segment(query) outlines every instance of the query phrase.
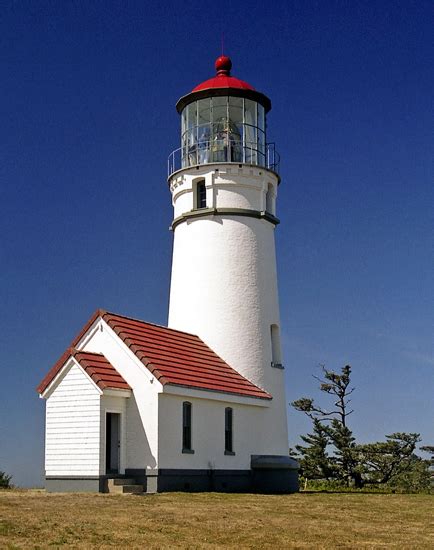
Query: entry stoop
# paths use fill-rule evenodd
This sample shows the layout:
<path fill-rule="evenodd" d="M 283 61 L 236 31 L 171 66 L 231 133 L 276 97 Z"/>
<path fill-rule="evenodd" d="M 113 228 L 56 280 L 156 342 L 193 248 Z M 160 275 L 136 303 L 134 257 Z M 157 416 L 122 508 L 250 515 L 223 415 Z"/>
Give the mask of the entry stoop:
<path fill-rule="evenodd" d="M 109 493 L 116 494 L 139 494 L 143 493 L 143 485 L 139 484 L 136 484 L 134 479 L 122 478 L 108 478 L 107 481 L 107 488 Z"/>

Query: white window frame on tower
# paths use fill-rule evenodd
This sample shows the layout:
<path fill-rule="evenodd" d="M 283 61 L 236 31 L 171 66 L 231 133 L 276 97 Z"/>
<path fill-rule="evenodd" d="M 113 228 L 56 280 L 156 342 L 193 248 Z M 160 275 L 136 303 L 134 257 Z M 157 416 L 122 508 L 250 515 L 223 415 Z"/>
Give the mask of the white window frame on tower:
<path fill-rule="evenodd" d="M 201 178 L 193 181 L 193 210 L 197 210 L 207 208 L 207 192 L 205 178 Z"/>
<path fill-rule="evenodd" d="M 281 350 L 280 335 L 280 329 L 277 324 L 273 324 L 270 326 L 271 348 L 271 366 L 275 368 L 283 369 Z"/>

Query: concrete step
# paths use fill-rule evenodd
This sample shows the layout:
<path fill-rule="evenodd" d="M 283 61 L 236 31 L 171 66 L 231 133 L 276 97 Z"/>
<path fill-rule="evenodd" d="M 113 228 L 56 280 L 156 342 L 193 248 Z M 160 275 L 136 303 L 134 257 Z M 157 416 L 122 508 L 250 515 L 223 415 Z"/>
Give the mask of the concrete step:
<path fill-rule="evenodd" d="M 108 478 L 107 481 L 107 489 L 109 493 L 116 494 L 138 494 L 143 493 L 143 485 L 136 483 L 134 479 L 128 478 Z"/>
<path fill-rule="evenodd" d="M 129 485 L 135 484 L 135 480 L 131 478 L 110 478 L 107 480 L 108 486 L 109 488 L 114 486 L 118 486 Z"/>

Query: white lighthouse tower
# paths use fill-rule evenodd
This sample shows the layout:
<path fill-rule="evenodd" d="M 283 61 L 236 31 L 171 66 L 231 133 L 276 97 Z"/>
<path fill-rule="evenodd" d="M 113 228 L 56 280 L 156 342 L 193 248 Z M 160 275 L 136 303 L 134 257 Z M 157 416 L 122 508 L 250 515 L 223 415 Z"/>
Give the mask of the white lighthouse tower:
<path fill-rule="evenodd" d="M 280 326 L 274 234 L 278 221 L 275 210 L 279 181 L 278 156 L 266 137 L 266 117 L 272 106 L 269 99 L 248 84 L 230 75 L 231 60 L 223 55 L 216 60 L 217 75 L 203 83 L 178 101 L 177 108 L 182 120 L 181 147 L 169 156 L 169 183 L 174 209 L 174 240 L 168 328 L 104 310 L 97 310 L 38 386 L 38 392 L 46 401 L 46 449 L 45 454 L 46 488 L 51 491 L 106 491 L 125 492 L 184 491 L 253 491 L 286 493 L 298 490 L 298 463 L 289 457 L 284 376 L 280 344 Z"/>
<path fill-rule="evenodd" d="M 279 158 L 272 144 L 267 141 L 267 114 L 271 108 L 270 100 L 247 83 L 230 74 L 232 63 L 228 57 L 220 56 L 215 63 L 216 76 L 202 83 L 178 101 L 177 108 L 182 120 L 181 147 L 169 157 L 169 183 L 174 209 L 172 228 L 174 233 L 173 257 L 168 326 L 198 335 L 231 366 L 249 380 L 272 395 L 272 404 L 263 413 L 263 419 L 253 432 L 256 443 L 255 453 L 262 456 L 263 465 L 267 463 L 266 456 L 283 466 L 288 455 L 288 441 L 284 373 L 281 354 L 279 309 L 274 232 L 279 221 L 276 216 L 276 199 L 280 178 L 278 174 Z"/>

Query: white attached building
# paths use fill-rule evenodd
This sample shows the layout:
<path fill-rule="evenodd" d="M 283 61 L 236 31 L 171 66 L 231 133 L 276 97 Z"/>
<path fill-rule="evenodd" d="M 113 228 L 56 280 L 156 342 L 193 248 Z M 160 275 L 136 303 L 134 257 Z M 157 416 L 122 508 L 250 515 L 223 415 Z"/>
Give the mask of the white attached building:
<path fill-rule="evenodd" d="M 174 209 L 174 242 L 168 328 L 98 310 L 38 387 L 39 394 L 46 399 L 46 485 L 48 490 L 106 490 L 110 484 L 130 481 L 148 491 L 183 490 L 271 491 L 286 492 L 297 490 L 297 463 L 289 457 L 284 376 L 280 345 L 280 327 L 274 235 L 277 223 L 276 208 L 278 156 L 266 139 L 266 115 L 272 106 L 268 98 L 246 83 L 230 75 L 231 60 L 223 55 L 216 62 L 217 75 L 180 99 L 177 106 L 182 122 L 181 147 L 169 156 L 169 183 Z"/>

